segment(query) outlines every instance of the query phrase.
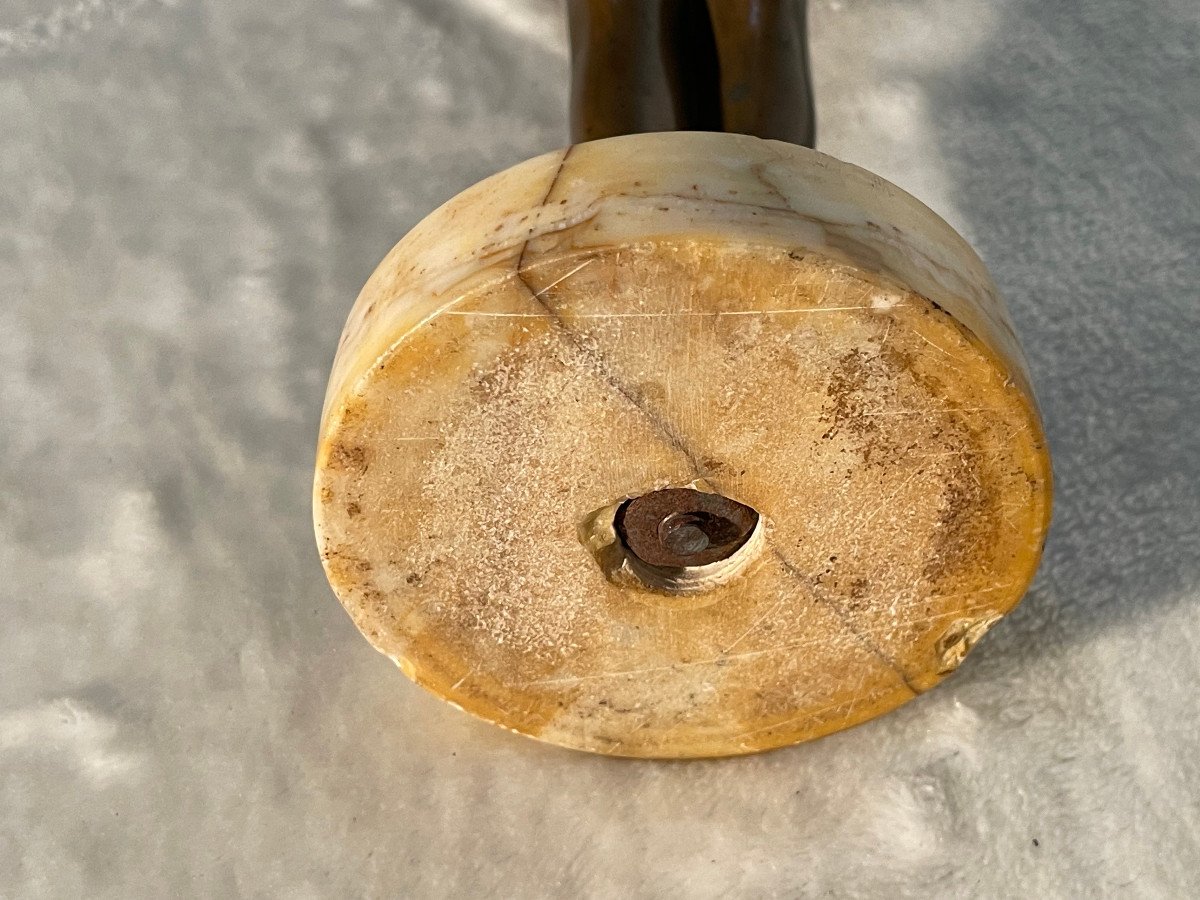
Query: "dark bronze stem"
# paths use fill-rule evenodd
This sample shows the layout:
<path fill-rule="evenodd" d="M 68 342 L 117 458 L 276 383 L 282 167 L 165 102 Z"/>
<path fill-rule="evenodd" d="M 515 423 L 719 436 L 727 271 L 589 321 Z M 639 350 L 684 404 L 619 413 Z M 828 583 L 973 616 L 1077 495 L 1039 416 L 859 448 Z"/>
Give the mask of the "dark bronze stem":
<path fill-rule="evenodd" d="M 814 145 L 815 125 L 806 36 L 806 0 L 568 0 L 572 60 L 571 139 L 581 141 L 639 132 L 685 130 L 726 131 L 779 139 L 810 147 Z"/>

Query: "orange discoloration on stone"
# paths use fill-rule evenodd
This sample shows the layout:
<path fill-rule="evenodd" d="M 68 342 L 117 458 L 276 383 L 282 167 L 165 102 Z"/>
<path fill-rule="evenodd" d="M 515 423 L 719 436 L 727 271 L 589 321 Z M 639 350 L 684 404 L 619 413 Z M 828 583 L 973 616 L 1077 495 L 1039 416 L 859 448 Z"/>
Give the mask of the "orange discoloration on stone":
<path fill-rule="evenodd" d="M 507 271 L 469 248 L 439 256 L 429 233 L 409 241 L 462 276 L 456 282 L 440 270 L 376 279 L 328 400 L 314 495 L 318 530 L 329 580 L 361 631 L 418 683 L 482 718 L 557 744 L 616 755 L 684 757 L 748 753 L 819 736 L 885 712 L 937 683 L 1022 595 L 1036 567 L 1049 514 L 1049 466 L 1035 406 L 1004 313 L 977 258 L 919 203 L 846 170 L 844 206 L 836 206 L 838 164 L 742 137 L 709 135 L 600 142 L 508 175 L 529 182 L 504 189 L 529 205 L 505 210 L 499 233 L 488 223 L 486 243 L 513 249 Z M 588 518 L 626 497 L 687 483 L 752 506 L 764 518 L 763 548 L 735 577 L 697 598 L 672 598 L 608 576 L 586 540 Z M 420 321 L 388 305 L 413 302 L 417 283 L 437 283 L 442 297 Z M 660 168 L 627 150 L 666 152 Z M 473 212 L 469 202 L 452 206 L 455 222 Z M 407 272 L 403 252 L 386 265 Z M 517 223 L 532 237 L 510 241 Z"/>

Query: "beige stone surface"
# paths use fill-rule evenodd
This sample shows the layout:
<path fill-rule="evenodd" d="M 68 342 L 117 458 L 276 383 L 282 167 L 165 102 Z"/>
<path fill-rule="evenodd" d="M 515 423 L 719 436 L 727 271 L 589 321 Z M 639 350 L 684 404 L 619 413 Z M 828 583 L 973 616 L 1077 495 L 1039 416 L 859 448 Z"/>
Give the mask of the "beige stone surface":
<path fill-rule="evenodd" d="M 881 179 L 813 151 L 734 135 L 675 134 L 627 137 L 581 145 L 527 162 L 471 188 L 430 216 L 390 253 L 363 291 L 347 325 L 327 397 L 315 488 L 318 539 L 330 581 L 362 632 L 417 682 L 469 711 L 514 730 L 565 746 L 618 755 L 682 757 L 739 754 L 784 745 L 849 726 L 909 700 L 954 670 L 981 634 L 1020 599 L 1036 568 L 1049 512 L 1049 461 L 1019 348 L 987 274 L 970 248 L 929 210 Z M 763 550 L 734 577 L 684 597 L 605 576 L 580 529 L 596 511 L 657 488 L 691 484 L 750 505 L 763 516 Z"/>

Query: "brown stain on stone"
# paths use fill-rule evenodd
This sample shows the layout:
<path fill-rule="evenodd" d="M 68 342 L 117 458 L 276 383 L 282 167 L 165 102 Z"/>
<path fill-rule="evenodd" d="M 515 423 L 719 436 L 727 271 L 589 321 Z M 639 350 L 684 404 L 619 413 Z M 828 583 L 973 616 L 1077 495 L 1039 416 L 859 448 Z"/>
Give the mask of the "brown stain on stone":
<path fill-rule="evenodd" d="M 361 473 L 368 469 L 367 452 L 366 447 L 340 442 L 334 442 L 330 447 L 327 459 L 327 465 L 332 468 Z"/>
<path fill-rule="evenodd" d="M 966 455 L 961 465 L 953 470 L 943 486 L 941 510 L 938 517 L 937 537 L 931 554 L 923 572 L 924 577 L 934 583 L 954 572 L 964 564 L 977 564 L 977 547 L 994 537 L 997 519 L 996 515 L 987 515 L 991 506 L 987 492 Z"/>

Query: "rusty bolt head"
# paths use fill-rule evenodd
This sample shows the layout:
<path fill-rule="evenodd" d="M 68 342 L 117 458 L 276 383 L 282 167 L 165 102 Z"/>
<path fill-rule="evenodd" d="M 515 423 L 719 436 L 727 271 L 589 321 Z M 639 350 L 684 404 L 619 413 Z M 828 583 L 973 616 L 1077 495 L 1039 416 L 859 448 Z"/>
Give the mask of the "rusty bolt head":
<path fill-rule="evenodd" d="M 617 510 L 614 523 L 618 535 L 629 553 L 648 565 L 665 568 L 687 568 L 707 565 L 729 558 L 749 540 L 759 520 L 759 515 L 754 509 L 718 494 L 707 493 L 689 488 L 667 488 L 627 500 Z"/>

